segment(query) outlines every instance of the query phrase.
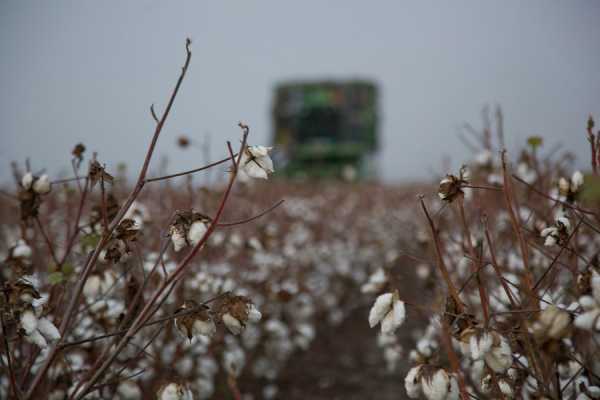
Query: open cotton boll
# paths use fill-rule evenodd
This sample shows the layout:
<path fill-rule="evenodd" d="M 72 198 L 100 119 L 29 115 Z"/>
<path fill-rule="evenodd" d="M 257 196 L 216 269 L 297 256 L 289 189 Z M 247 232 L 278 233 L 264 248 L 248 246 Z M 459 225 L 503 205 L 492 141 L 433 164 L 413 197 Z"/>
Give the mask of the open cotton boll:
<path fill-rule="evenodd" d="M 192 331 L 193 335 L 197 335 L 212 336 L 216 333 L 216 326 L 212 320 L 207 320 L 205 321 L 199 319 L 193 322 Z"/>
<path fill-rule="evenodd" d="M 262 315 L 258 309 L 253 305 L 255 304 L 250 304 L 248 307 L 248 321 L 253 322 L 251 323 L 256 323 L 260 321 L 262 317 Z"/>
<path fill-rule="evenodd" d="M 274 172 L 273 164 L 269 154 L 271 147 L 259 146 L 248 146 L 245 150 L 240 161 L 240 178 L 245 181 L 247 177 L 261 179 L 268 179 L 268 175 Z"/>
<path fill-rule="evenodd" d="M 50 192 L 51 190 L 51 184 L 48 175 L 45 174 L 41 176 L 33 183 L 33 189 L 36 193 L 41 194 L 46 194 Z"/>
<path fill-rule="evenodd" d="M 576 192 L 583 185 L 584 181 L 584 175 L 579 171 L 575 171 L 572 176 L 571 181 L 571 189 Z"/>
<path fill-rule="evenodd" d="M 139 386 L 135 383 L 129 380 L 121 382 L 117 388 L 117 392 L 119 396 L 119 399 L 126 400 L 137 400 L 142 399 L 143 394 Z"/>
<path fill-rule="evenodd" d="M 385 317 L 382 322 L 382 333 L 392 333 L 404 322 L 406 315 L 405 307 L 404 303 L 398 300 L 395 300 L 392 305 L 392 309 Z"/>
<path fill-rule="evenodd" d="M 448 397 L 448 394 L 452 391 L 452 387 L 448 373 L 444 369 L 440 369 L 429 378 L 422 378 L 422 387 L 423 393 L 428 400 L 443 400 L 454 397 Z"/>
<path fill-rule="evenodd" d="M 469 348 L 472 360 L 477 360 L 483 358 L 490 350 L 493 344 L 493 337 L 485 331 L 481 336 L 473 335 L 470 339 L 470 348 Z"/>
<path fill-rule="evenodd" d="M 162 387 L 159 391 L 157 396 L 159 400 L 193 400 L 193 395 L 191 391 L 184 386 L 180 384 L 176 383 L 171 383 Z"/>
<path fill-rule="evenodd" d="M 21 180 L 21 184 L 22 186 L 25 190 L 29 190 L 31 188 L 33 181 L 33 174 L 30 172 L 26 172 L 28 173 L 24 174 Z"/>
<path fill-rule="evenodd" d="M 187 245 L 186 239 L 185 236 L 179 229 L 171 228 L 171 240 L 173 244 L 174 250 L 176 252 L 180 251 L 181 249 Z"/>
<path fill-rule="evenodd" d="M 38 330 L 35 330 L 29 334 L 25 336 L 26 340 L 42 349 L 46 348 L 48 345 L 46 340 L 43 336 Z"/>
<path fill-rule="evenodd" d="M 227 313 L 222 316 L 222 320 L 230 332 L 236 335 L 240 334 L 242 332 L 243 328 L 241 322 L 231 315 L 231 314 Z"/>
<path fill-rule="evenodd" d="M 421 386 L 420 381 L 420 377 L 421 365 L 411 368 L 405 378 L 405 387 L 408 397 L 415 399 L 419 397 L 420 393 Z"/>
<path fill-rule="evenodd" d="M 37 328 L 38 324 L 38 320 L 33 311 L 28 310 L 28 311 L 23 312 L 20 318 L 21 326 L 25 331 L 28 335 L 35 331 Z"/>
<path fill-rule="evenodd" d="M 491 351 L 485 355 L 485 362 L 491 369 L 497 373 L 503 372 L 509 368 L 512 364 L 512 351 L 508 342 L 505 338 L 501 338 L 499 344 L 492 347 Z"/>
<path fill-rule="evenodd" d="M 32 254 L 32 252 L 31 247 L 27 245 L 27 244 L 23 239 L 19 239 L 16 244 L 12 251 L 12 257 L 19 258 L 30 258 Z"/>
<path fill-rule="evenodd" d="M 393 293 L 386 293 L 377 297 L 377 298 L 369 313 L 369 323 L 371 328 L 377 325 L 386 315 L 389 312 L 392 305 L 393 297 Z"/>
<path fill-rule="evenodd" d="M 60 332 L 52 322 L 47 318 L 38 318 L 37 328 L 40 333 L 45 337 L 50 340 L 57 340 L 61 338 Z"/>
<path fill-rule="evenodd" d="M 188 232 L 188 239 L 190 243 L 194 246 L 203 238 L 208 228 L 207 224 L 204 222 L 199 220 L 192 223 Z"/>

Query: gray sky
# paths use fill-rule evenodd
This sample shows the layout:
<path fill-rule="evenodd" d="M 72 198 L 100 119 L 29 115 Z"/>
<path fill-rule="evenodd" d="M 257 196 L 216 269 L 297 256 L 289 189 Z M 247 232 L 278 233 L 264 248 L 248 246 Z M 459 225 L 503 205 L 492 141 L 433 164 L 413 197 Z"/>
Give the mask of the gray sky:
<path fill-rule="evenodd" d="M 387 2 L 306 0 L 300 1 L 14 1 L 0 0 L 0 146 L 1 180 L 9 177 L 8 162 L 30 156 L 35 170 L 45 167 L 54 174 L 67 170 L 72 146 L 81 140 L 113 169 L 118 161 L 127 161 L 131 168 L 139 168 L 154 125 L 147 109 L 153 101 L 161 111 L 184 59 L 184 38 L 193 39 L 193 58 L 189 74 L 159 144 L 157 156 L 168 155 L 171 171 L 196 167 L 203 161 L 199 150 L 180 152 L 173 143 L 181 132 L 199 139 L 208 131 L 212 134 L 212 155 L 215 159 L 225 154 L 224 140 L 237 140 L 240 134 L 236 124 L 240 119 L 252 126 L 252 144 L 267 144 L 271 135 L 270 108 L 273 83 L 290 78 L 373 78 L 380 84 L 383 145 L 380 164 L 383 177 L 389 181 L 428 176 L 428 167 L 437 167 L 445 154 L 458 163 L 469 154 L 456 137 L 456 129 L 465 120 L 479 126 L 481 107 L 486 103 L 503 105 L 509 150 L 532 134 L 542 134 L 549 143 L 561 142 L 587 162 L 588 152 L 584 131 L 587 115 L 591 112 L 600 120 L 600 1 L 391 1 Z"/>

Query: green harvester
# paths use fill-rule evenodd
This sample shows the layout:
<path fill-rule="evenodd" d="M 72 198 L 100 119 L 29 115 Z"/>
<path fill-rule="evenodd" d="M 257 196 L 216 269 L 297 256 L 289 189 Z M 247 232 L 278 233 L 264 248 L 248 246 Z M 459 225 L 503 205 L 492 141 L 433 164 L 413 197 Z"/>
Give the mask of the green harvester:
<path fill-rule="evenodd" d="M 330 178 L 350 181 L 376 178 L 375 156 L 378 146 L 378 97 L 376 85 L 372 82 L 360 80 L 343 81 L 290 82 L 276 86 L 272 112 L 274 129 L 273 140 L 275 161 L 281 174 L 294 178 Z"/>

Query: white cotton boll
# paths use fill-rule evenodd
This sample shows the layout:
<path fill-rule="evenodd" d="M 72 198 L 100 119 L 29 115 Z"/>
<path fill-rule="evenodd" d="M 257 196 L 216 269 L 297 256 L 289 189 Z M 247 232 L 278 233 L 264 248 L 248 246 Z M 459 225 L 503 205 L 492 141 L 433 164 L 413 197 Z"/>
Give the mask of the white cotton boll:
<path fill-rule="evenodd" d="M 257 146 L 248 146 L 242 156 L 239 176 L 243 180 L 247 180 L 248 177 L 260 179 L 268 179 L 268 175 L 274 171 L 272 161 L 269 154 L 271 147 Z"/>
<path fill-rule="evenodd" d="M 226 350 L 223 354 L 223 365 L 226 371 L 230 374 L 236 377 L 240 374 L 245 364 L 245 355 L 242 349 L 238 347 L 231 350 Z"/>
<path fill-rule="evenodd" d="M 56 327 L 49 319 L 45 318 L 41 318 L 38 320 L 37 327 L 38 331 L 46 338 L 49 340 L 57 340 L 61 338 L 60 332 Z"/>
<path fill-rule="evenodd" d="M 267 179 L 268 177 L 267 173 L 261 166 L 257 164 L 257 162 L 253 160 L 248 160 L 244 165 L 242 169 L 248 176 L 252 178 L 263 179 Z"/>
<path fill-rule="evenodd" d="M 550 247 L 555 245 L 557 243 L 557 239 L 553 236 L 550 235 L 546 237 L 544 244 L 544 246 Z"/>
<path fill-rule="evenodd" d="M 258 309 L 253 305 L 255 304 L 250 304 L 248 307 L 248 321 L 253 322 L 251 323 L 256 323 L 260 321 L 262 317 L 262 315 Z"/>
<path fill-rule="evenodd" d="M 479 337 L 476 335 L 471 336 L 469 344 L 470 344 L 470 353 L 473 360 L 478 360 L 484 357 L 490 350 L 493 344 L 493 336 L 485 332 Z"/>
<path fill-rule="evenodd" d="M 545 237 L 551 235 L 557 234 L 558 232 L 557 228 L 552 226 L 546 228 L 541 231 L 541 237 Z"/>
<path fill-rule="evenodd" d="M 196 382 L 196 386 L 198 395 L 200 400 L 208 399 L 213 396 L 214 390 L 214 386 L 213 379 L 201 376 Z"/>
<path fill-rule="evenodd" d="M 41 334 L 38 330 L 35 330 L 25 336 L 26 340 L 34 344 L 43 349 L 47 347 L 47 342 L 46 340 Z"/>
<path fill-rule="evenodd" d="M 386 315 L 390 310 L 392 306 L 393 297 L 393 293 L 386 293 L 377 297 L 377 298 L 369 313 L 369 324 L 371 328 L 377 325 Z"/>
<path fill-rule="evenodd" d="M 22 176 L 21 184 L 25 190 L 26 190 L 30 189 L 33 182 L 33 174 L 30 172 L 28 172 Z"/>
<path fill-rule="evenodd" d="M 31 247 L 27 245 L 27 244 L 23 239 L 19 239 L 17 242 L 16 246 L 13 248 L 12 253 L 12 257 L 19 258 L 30 258 L 32 254 L 32 252 Z"/>
<path fill-rule="evenodd" d="M 422 380 L 422 387 L 423 393 L 428 400 L 444 400 L 448 393 L 449 381 L 449 377 L 445 370 L 439 369 L 430 379 L 426 379 L 426 378 Z"/>
<path fill-rule="evenodd" d="M 584 175 L 579 171 L 575 171 L 572 176 L 571 181 L 573 191 L 576 191 L 583 185 L 584 181 Z"/>
<path fill-rule="evenodd" d="M 117 393 L 119 397 L 118 398 L 122 400 L 137 400 L 142 399 L 142 394 L 141 390 L 137 384 L 129 380 L 121 382 L 117 388 Z"/>
<path fill-rule="evenodd" d="M 192 326 L 192 335 L 194 336 L 201 335 L 211 337 L 216 333 L 216 327 L 213 321 L 209 319 L 205 321 L 200 319 L 196 319 Z"/>
<path fill-rule="evenodd" d="M 393 302 L 392 310 L 387 314 L 382 322 L 382 333 L 386 334 L 393 333 L 404 321 L 406 316 L 405 307 L 404 303 L 398 300 Z"/>
<path fill-rule="evenodd" d="M 384 270 L 380 268 L 369 277 L 368 282 L 361 286 L 361 293 L 375 293 L 382 289 L 386 282 L 386 276 Z"/>
<path fill-rule="evenodd" d="M 415 399 L 419 397 L 420 393 L 421 385 L 419 381 L 420 379 L 420 374 L 421 366 L 416 366 L 411 369 L 408 373 L 405 378 L 405 387 L 408 397 Z"/>
<path fill-rule="evenodd" d="M 189 374 L 193 369 L 193 361 L 191 357 L 189 356 L 184 356 L 179 359 L 177 363 L 175 363 L 175 368 L 180 375 L 185 376 Z"/>
<path fill-rule="evenodd" d="M 588 295 L 587 295 L 580 297 L 578 301 L 581 306 L 584 310 L 589 310 L 587 311 L 594 309 L 596 305 L 596 300 L 592 297 Z"/>
<path fill-rule="evenodd" d="M 171 236 L 171 240 L 173 244 L 174 249 L 175 253 L 179 251 L 187 245 L 186 239 L 183 233 L 181 232 L 177 229 L 172 229 Z"/>
<path fill-rule="evenodd" d="M 45 174 L 41 176 L 33 183 L 33 189 L 36 193 L 41 194 L 46 194 L 50 192 L 51 190 L 51 186 L 50 181 L 48 175 Z"/>
<path fill-rule="evenodd" d="M 593 296 L 600 306 L 600 274 L 594 272 L 594 276 L 593 274 L 591 281 L 592 292 Z"/>
<path fill-rule="evenodd" d="M 28 311 L 23 312 L 20 318 L 21 325 L 22 327 L 28 335 L 35 331 L 36 331 L 38 324 L 38 320 L 33 311 L 28 310 Z"/>
<path fill-rule="evenodd" d="M 87 279 L 83 289 L 83 293 L 85 297 L 92 298 L 96 298 L 100 294 L 101 280 L 98 275 L 91 275 Z"/>
<path fill-rule="evenodd" d="M 492 348 L 490 352 L 485 355 L 485 361 L 488 366 L 494 371 L 498 373 L 504 372 L 507 369 L 512 365 L 512 351 L 509 344 L 505 338 L 501 338 L 499 345 Z"/>
<path fill-rule="evenodd" d="M 460 392 L 458 384 L 458 382 L 455 376 L 451 376 L 450 379 L 450 386 L 447 394 L 445 400 L 458 400 L 459 398 Z"/>
<path fill-rule="evenodd" d="M 187 244 L 185 237 L 179 230 L 174 230 L 171 234 L 171 242 L 173 242 L 173 248 L 176 252 L 184 248 Z"/>
<path fill-rule="evenodd" d="M 158 400 L 193 400 L 193 395 L 191 391 L 182 385 L 175 383 L 171 383 L 161 388 L 158 394 Z"/>
<path fill-rule="evenodd" d="M 594 325 L 598 325 L 600 322 L 600 308 L 596 308 L 585 312 L 577 316 L 574 321 L 575 326 L 580 329 L 592 331 L 594 327 Z"/>
<path fill-rule="evenodd" d="M 498 381 L 498 385 L 502 393 L 508 398 L 512 398 L 514 397 L 514 393 L 511 384 L 506 381 L 502 379 Z"/>
<path fill-rule="evenodd" d="M 570 188 L 570 185 L 568 181 L 563 177 L 562 176 L 559 180 L 558 184 L 559 188 L 562 192 L 568 192 Z"/>
<path fill-rule="evenodd" d="M 570 231 L 571 227 L 571 225 L 569 219 L 565 217 L 558 217 L 557 219 L 557 223 L 561 225 L 568 231 Z"/>
<path fill-rule="evenodd" d="M 492 164 L 493 160 L 493 155 L 491 151 L 489 150 L 483 150 L 475 156 L 475 163 L 479 165 L 480 166 L 489 166 Z"/>
<path fill-rule="evenodd" d="M 205 222 L 201 221 L 196 221 L 192 223 L 188 232 L 188 239 L 190 243 L 194 246 L 203 238 L 208 228 Z"/>
<path fill-rule="evenodd" d="M 229 331 L 235 335 L 239 335 L 242 332 L 243 328 L 241 322 L 234 317 L 229 313 L 226 313 L 222 316 L 222 320 L 224 324 L 225 324 Z"/>

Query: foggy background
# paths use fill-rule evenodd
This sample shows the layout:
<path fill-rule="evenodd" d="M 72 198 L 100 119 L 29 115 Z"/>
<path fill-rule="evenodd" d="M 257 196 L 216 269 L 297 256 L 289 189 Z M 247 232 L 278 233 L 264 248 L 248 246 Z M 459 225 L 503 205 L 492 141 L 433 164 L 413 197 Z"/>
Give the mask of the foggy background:
<path fill-rule="evenodd" d="M 600 1 L 454 1 L 450 2 L 282 1 L 19 1 L 0 0 L 0 182 L 10 179 L 9 161 L 30 158 L 34 172 L 45 167 L 53 176 L 69 174 L 70 150 L 80 141 L 114 172 L 118 162 L 125 161 L 131 170 L 139 169 L 154 127 L 148 108 L 152 102 L 162 111 L 185 58 L 184 38 L 192 38 L 192 64 L 160 140 L 153 166 L 157 167 L 162 156 L 169 156 L 169 172 L 198 167 L 204 162 L 200 149 L 179 150 L 175 144 L 176 137 L 184 133 L 200 144 L 205 133 L 211 135 L 211 159 L 226 156 L 225 140 L 237 141 L 240 133 L 236 125 L 240 119 L 251 126 L 251 144 L 268 144 L 271 137 L 271 106 L 273 85 L 286 79 L 359 78 L 373 79 L 380 85 L 381 137 L 380 175 L 389 183 L 430 176 L 432 168 L 439 172 L 442 158 L 449 155 L 456 167 L 470 154 L 455 134 L 465 120 L 479 128 L 481 107 L 486 104 L 503 106 L 508 149 L 514 151 L 532 133 L 546 137 L 545 150 L 560 141 L 587 167 L 589 154 L 584 130 L 589 112 L 600 118 Z"/>

